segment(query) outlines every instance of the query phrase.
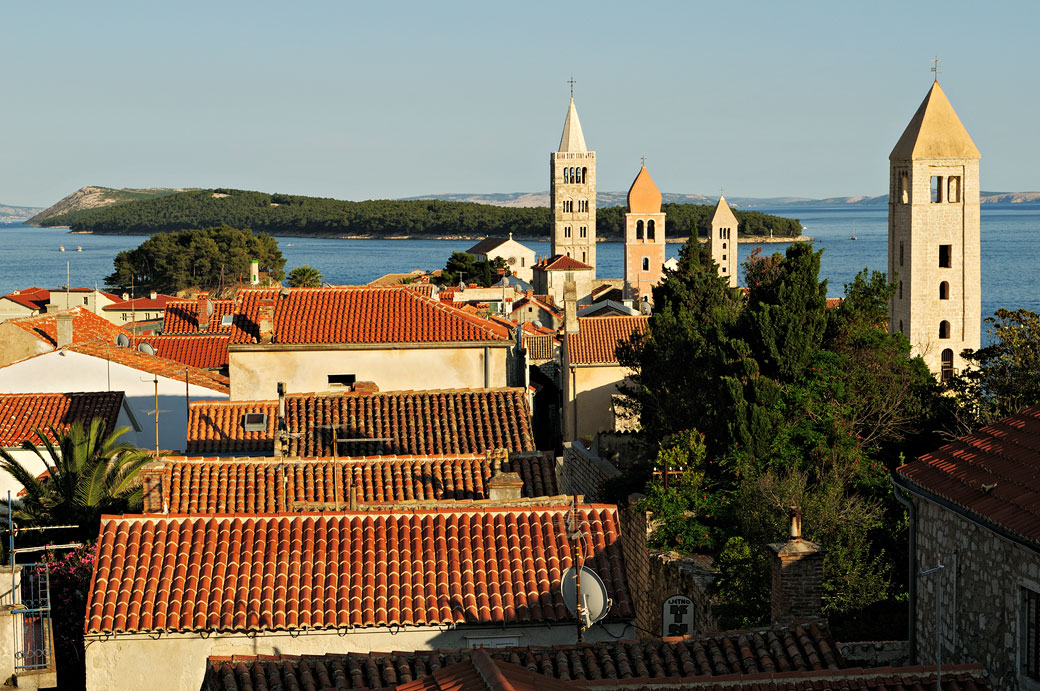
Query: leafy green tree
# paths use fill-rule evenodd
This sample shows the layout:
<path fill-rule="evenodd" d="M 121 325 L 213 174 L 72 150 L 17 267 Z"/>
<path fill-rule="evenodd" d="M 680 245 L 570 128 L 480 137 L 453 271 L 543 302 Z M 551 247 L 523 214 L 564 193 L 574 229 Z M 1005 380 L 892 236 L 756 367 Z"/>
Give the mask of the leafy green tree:
<path fill-rule="evenodd" d="M 129 428 L 121 428 L 107 435 L 103 419 L 95 418 L 86 429 L 78 420 L 64 432 L 51 427 L 46 432 L 35 430 L 38 442 L 24 441 L 23 449 L 34 453 L 47 468 L 47 476 L 40 478 L 5 450 L 0 448 L 0 467 L 24 487 L 24 496 L 19 499 L 14 519 L 30 525 L 80 525 L 80 537 L 87 539 L 96 537 L 102 514 L 139 510 L 142 504 L 142 492 L 138 476 L 139 469 L 152 458 L 149 453 L 118 440 Z"/>
<path fill-rule="evenodd" d="M 433 279 L 436 284 L 443 286 L 456 285 L 463 281 L 467 284 L 474 283 L 482 287 L 488 287 L 501 280 L 502 276 L 510 275 L 508 266 L 504 259 L 499 257 L 489 261 L 478 261 L 470 254 L 463 252 L 453 252 L 440 276 Z"/>
<path fill-rule="evenodd" d="M 106 285 L 122 290 L 129 290 L 132 284 L 137 289 L 173 293 L 194 286 L 210 291 L 217 291 L 249 278 L 251 260 L 258 260 L 261 271 L 266 271 L 273 280 L 280 281 L 283 276 L 284 260 L 274 238 L 263 233 L 256 235 L 252 231 L 223 225 L 194 230 L 182 230 L 153 236 L 133 250 L 119 252 L 114 261 L 115 272 L 105 279 Z"/>
<path fill-rule="evenodd" d="M 1040 404 L 1040 315 L 1024 309 L 1015 310 L 999 309 L 993 316 L 986 319 L 992 343 L 978 350 L 965 350 L 964 357 L 971 364 L 951 380 L 948 387 L 955 395 L 958 405 L 956 410 L 961 432 L 967 432 L 1012 414 L 1027 406 Z"/>
<path fill-rule="evenodd" d="M 288 283 L 290 287 L 303 288 L 316 288 L 320 287 L 323 281 L 323 276 L 320 271 L 307 265 L 294 267 L 288 274 Z"/>

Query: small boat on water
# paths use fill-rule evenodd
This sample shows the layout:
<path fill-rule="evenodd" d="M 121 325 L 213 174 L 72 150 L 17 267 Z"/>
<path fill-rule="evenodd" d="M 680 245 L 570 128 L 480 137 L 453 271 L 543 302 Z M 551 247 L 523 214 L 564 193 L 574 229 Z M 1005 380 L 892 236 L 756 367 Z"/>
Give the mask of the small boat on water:
<path fill-rule="evenodd" d="M 853 241 L 857 240 L 856 230 L 855 226 L 855 222 L 853 222 L 853 225 L 852 234 L 849 239 Z"/>
<path fill-rule="evenodd" d="M 82 248 L 81 246 L 77 246 L 76 249 L 77 252 L 82 252 Z"/>
<path fill-rule="evenodd" d="M 62 245 L 59 246 L 59 250 L 60 252 L 64 252 L 66 251 L 64 246 Z"/>

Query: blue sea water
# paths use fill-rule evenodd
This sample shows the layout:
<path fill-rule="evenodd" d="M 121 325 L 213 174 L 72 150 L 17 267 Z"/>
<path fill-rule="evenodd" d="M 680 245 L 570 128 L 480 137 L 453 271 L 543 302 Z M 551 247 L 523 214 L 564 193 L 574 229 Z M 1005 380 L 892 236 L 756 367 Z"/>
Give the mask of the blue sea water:
<path fill-rule="evenodd" d="M 50 288 L 65 284 L 67 264 L 73 286 L 102 286 L 117 252 L 138 246 L 146 237 L 70 234 L 65 230 L 0 224 L 0 294 L 32 285 Z M 1040 313 L 1040 206 L 986 205 L 982 206 L 982 306 L 984 318 L 1000 307 L 1029 309 Z M 288 268 L 305 264 L 319 269 L 330 283 L 363 284 L 386 273 L 442 267 L 452 251 L 467 249 L 474 242 L 463 240 L 361 240 L 285 237 L 279 241 Z M 835 297 L 843 295 L 843 287 L 861 269 L 886 270 L 887 207 L 789 207 L 755 209 L 802 220 L 806 234 L 815 238 L 815 247 L 824 249 L 821 273 L 828 281 L 828 295 Z M 623 244 L 600 243 L 598 275 L 606 277 L 623 276 Z M 548 254 L 549 242 L 527 242 L 537 253 Z M 755 245 L 741 243 L 740 258 L 742 262 Z M 763 252 L 783 251 L 785 245 L 764 245 Z M 667 256 L 677 255 L 680 245 L 670 244 Z M 853 230 L 858 239 L 850 240 Z"/>

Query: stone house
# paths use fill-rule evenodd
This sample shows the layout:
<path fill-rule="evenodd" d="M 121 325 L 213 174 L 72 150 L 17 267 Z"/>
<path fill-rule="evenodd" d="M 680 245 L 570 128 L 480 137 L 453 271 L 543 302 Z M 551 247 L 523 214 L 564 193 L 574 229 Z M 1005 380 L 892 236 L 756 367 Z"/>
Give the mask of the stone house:
<path fill-rule="evenodd" d="M 508 328 L 470 314 L 408 288 L 356 286 L 340 288 L 266 290 L 242 290 L 236 296 L 229 349 L 229 371 L 232 400 L 274 399 L 278 382 L 283 382 L 287 392 L 349 391 L 355 382 L 370 382 L 385 390 L 500 387 L 510 385 L 514 340 Z"/>
<path fill-rule="evenodd" d="M 69 345 L 98 340 L 114 344 L 116 338 L 121 335 L 129 338 L 131 334 L 94 313 L 85 307 L 79 306 L 68 310 L 54 311 L 27 317 L 9 319 L 0 323 L 0 367 L 27 358 L 52 351 Z"/>
<path fill-rule="evenodd" d="M 131 428 L 123 440 L 134 442 L 141 428 L 121 391 L 104 391 L 104 392 L 0 394 L 0 447 L 34 474 L 40 475 L 48 469 L 36 453 L 20 448 L 25 440 L 41 446 L 35 431 L 40 430 L 53 442 L 55 440 L 48 430 L 52 427 L 60 432 L 66 431 L 78 421 L 87 429 L 95 417 L 104 420 L 107 435 L 122 427 Z M 6 500 L 8 491 L 15 496 L 24 487 L 6 472 L 0 471 L 0 498 Z"/>
<path fill-rule="evenodd" d="M 45 311 L 49 298 L 49 291 L 38 287 L 31 287 L 26 289 L 16 290 L 0 297 L 0 321 L 12 318 L 31 316 L 35 316 Z"/>
<path fill-rule="evenodd" d="M 0 368 L 0 393 L 63 393 L 67 391 L 119 391 L 124 393 L 125 401 L 137 423 L 137 434 L 131 433 L 130 440 L 145 448 L 176 450 L 184 448 L 188 422 L 187 407 L 192 400 L 226 399 L 229 391 L 227 378 L 177 362 L 147 354 L 136 349 L 120 347 L 105 340 L 77 343 L 16 362 Z M 91 314 L 93 318 L 113 329 L 119 328 Z M 158 402 L 159 415 L 158 427 L 153 412 Z"/>
<path fill-rule="evenodd" d="M 533 267 L 535 260 L 535 251 L 512 239 L 512 232 L 508 238 L 486 238 L 466 251 L 478 261 L 489 261 L 499 258 L 504 260 L 511 274 L 526 282 L 531 282 Z"/>
<path fill-rule="evenodd" d="M 121 301 L 120 296 L 94 288 L 83 287 L 68 289 L 64 287 L 49 291 L 49 299 L 44 311 L 50 313 L 82 306 L 88 311 L 100 316 L 105 306 Z"/>
<path fill-rule="evenodd" d="M 177 301 L 177 297 L 157 293 L 153 291 L 147 295 L 131 299 L 128 294 L 124 293 L 120 301 L 105 305 L 101 309 L 101 315 L 118 326 L 129 326 L 139 322 L 146 322 L 164 319 L 166 306 L 171 302 Z"/>
<path fill-rule="evenodd" d="M 575 623 L 561 599 L 560 576 L 573 562 L 567 515 L 576 516 L 590 540 L 584 563 L 601 575 L 613 603 L 605 620 L 585 633 L 590 642 L 634 636 L 633 612 L 628 590 L 616 505 L 573 505 L 565 496 L 507 505 L 481 502 L 428 508 L 390 507 L 334 513 L 287 513 L 248 515 L 151 515 L 103 517 L 86 611 L 85 638 L 87 689 L 196 689 L 203 681 L 205 661 L 211 656 L 322 654 L 330 650 L 348 652 L 566 644 L 574 640 Z"/>
<path fill-rule="evenodd" d="M 568 256 L 562 255 L 557 255 L 541 260 L 535 264 L 532 283 L 535 294 L 550 296 L 555 304 L 563 304 L 565 284 L 569 282 L 574 282 L 576 287 L 576 295 L 579 303 L 584 304 L 589 301 L 595 279 L 595 267 Z"/>
<path fill-rule="evenodd" d="M 563 316 L 562 311 L 553 305 L 546 302 L 534 294 L 533 290 L 526 292 L 512 303 L 508 314 L 508 318 L 520 324 L 532 324 L 536 322 L 540 325 L 554 331 L 563 326 Z"/>
<path fill-rule="evenodd" d="M 934 664 L 937 657 L 936 615 L 940 615 L 939 641 L 943 664 L 981 662 L 992 687 L 1004 689 L 1040 689 L 1040 407 L 1030 407 L 901 466 L 894 477 L 896 495 L 909 507 L 911 563 L 911 660 L 921 664 Z"/>
<path fill-rule="evenodd" d="M 563 432 L 565 442 L 593 437 L 600 431 L 613 431 L 618 423 L 614 410 L 614 396 L 619 393 L 618 387 L 630 376 L 631 372 L 619 364 L 615 352 L 618 342 L 627 338 L 634 332 L 645 330 L 649 320 L 648 316 L 626 316 L 622 317 L 585 317 L 575 319 L 577 329 L 566 333 L 562 350 L 563 404 Z"/>
<path fill-rule="evenodd" d="M 520 388 L 381 392 L 364 384 L 366 390 L 335 394 L 290 394 L 271 401 L 204 401 L 190 404 L 186 453 L 205 455 L 265 455 L 291 457 L 330 457 L 484 453 L 490 449 L 506 449 L 508 453 L 536 451 L 531 430 L 531 414 L 526 391 Z"/>

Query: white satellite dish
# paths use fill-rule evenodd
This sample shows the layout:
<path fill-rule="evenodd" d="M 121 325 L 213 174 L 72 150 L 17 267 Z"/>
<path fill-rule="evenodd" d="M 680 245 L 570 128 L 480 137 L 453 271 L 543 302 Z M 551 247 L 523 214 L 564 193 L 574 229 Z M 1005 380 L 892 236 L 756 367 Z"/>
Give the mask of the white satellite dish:
<path fill-rule="evenodd" d="M 124 333 L 119 333 L 116 337 L 114 342 L 117 346 L 125 348 L 131 346 L 131 341 L 129 337 Z"/>
<path fill-rule="evenodd" d="M 583 628 L 587 629 L 605 617 L 613 603 L 607 595 L 605 586 L 597 574 L 589 568 L 581 566 L 581 587 Z M 565 605 L 572 614 L 576 614 L 576 590 L 576 569 L 572 566 L 567 569 L 562 576 L 561 583 L 561 591 Z"/>
<path fill-rule="evenodd" d="M 143 353 L 154 356 L 156 352 L 153 346 L 152 346 L 146 342 L 141 342 L 138 347 L 138 350 Z"/>

